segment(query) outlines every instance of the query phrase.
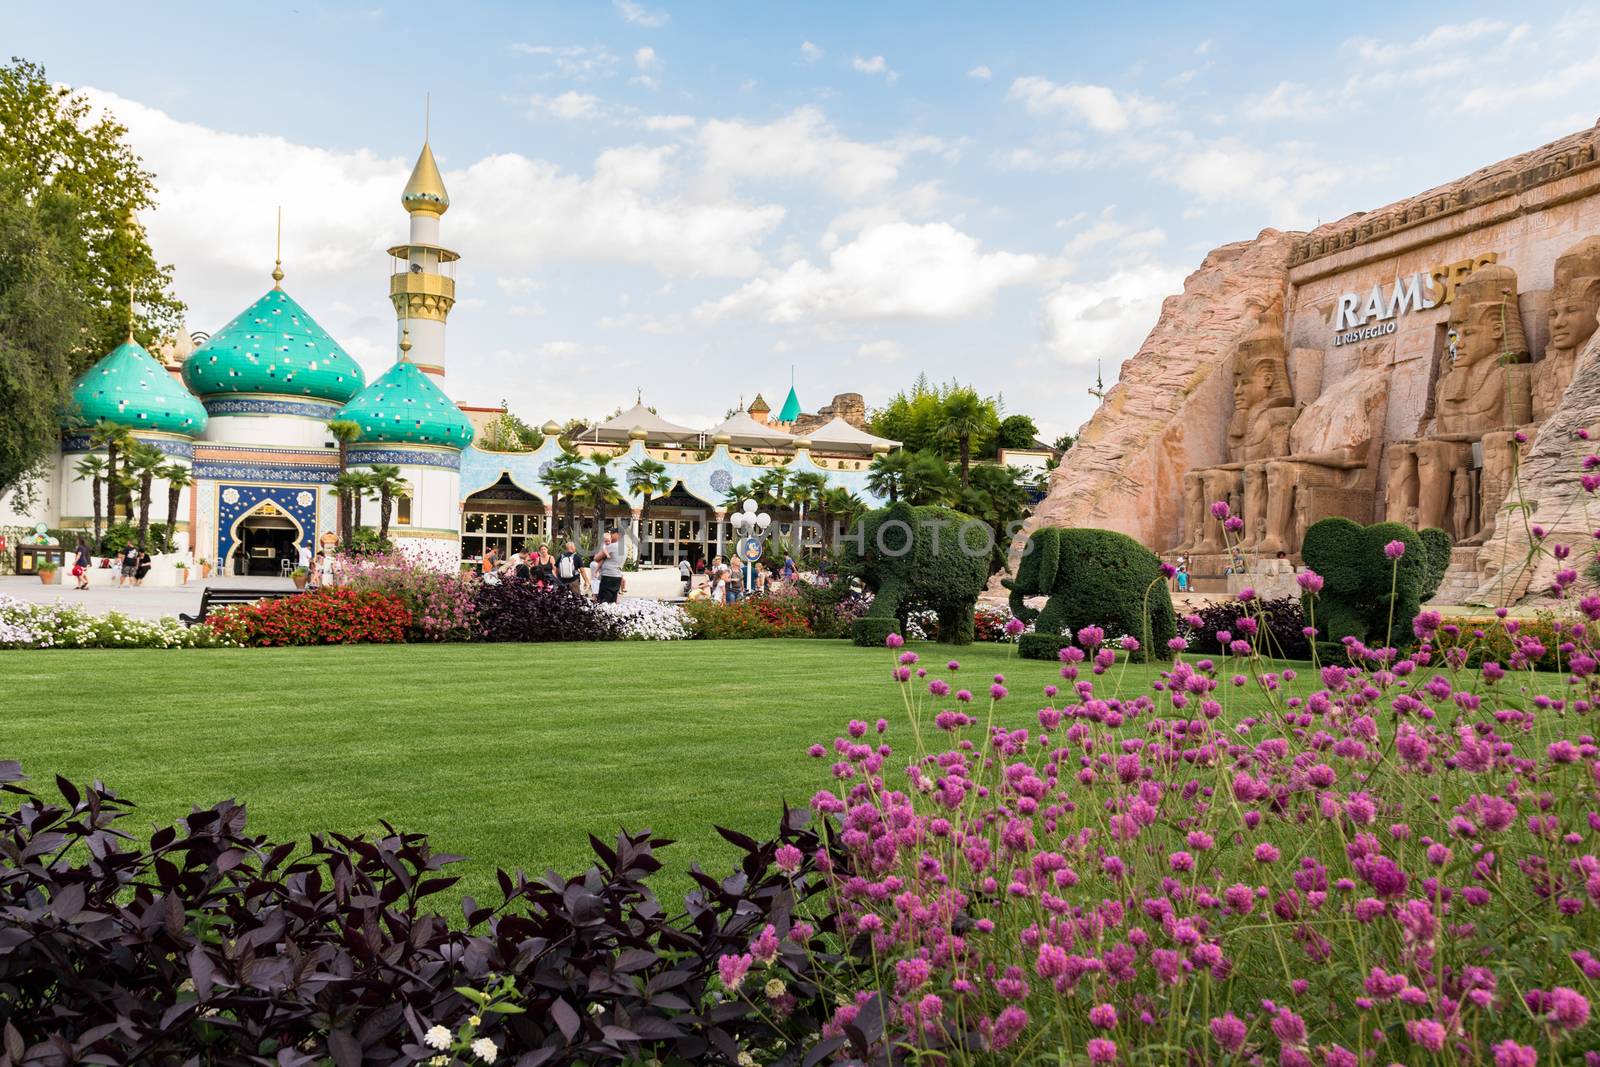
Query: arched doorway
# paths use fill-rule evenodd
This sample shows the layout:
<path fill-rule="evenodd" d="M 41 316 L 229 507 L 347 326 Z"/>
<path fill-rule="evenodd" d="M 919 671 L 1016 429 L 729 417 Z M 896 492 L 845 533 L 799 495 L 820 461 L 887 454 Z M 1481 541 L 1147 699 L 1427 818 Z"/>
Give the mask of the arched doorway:
<path fill-rule="evenodd" d="M 286 560 L 292 569 L 298 562 L 298 544 L 304 536 L 301 526 L 292 516 L 269 500 L 263 502 L 235 522 L 234 529 L 235 546 L 232 558 L 233 573 L 238 575 L 261 576 L 277 576 L 283 574 Z"/>

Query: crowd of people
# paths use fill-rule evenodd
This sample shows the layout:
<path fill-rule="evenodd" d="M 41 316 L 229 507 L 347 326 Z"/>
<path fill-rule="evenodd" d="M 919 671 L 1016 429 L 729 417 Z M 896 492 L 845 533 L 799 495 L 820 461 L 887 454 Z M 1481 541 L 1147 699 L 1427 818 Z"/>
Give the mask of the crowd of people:
<path fill-rule="evenodd" d="M 485 552 L 480 562 L 484 581 L 495 582 L 510 577 L 531 580 L 542 585 L 561 585 L 575 594 L 593 598 L 602 603 L 615 603 L 626 589 L 625 573 L 626 549 L 619 532 L 614 530 L 606 533 L 598 550 L 586 560 L 580 555 L 574 542 L 569 540 L 562 545 L 559 553 L 553 552 L 547 542 L 523 549 L 501 559 L 498 550 L 492 547 Z"/>
<path fill-rule="evenodd" d="M 147 551 L 134 544 L 130 544 L 115 556 L 109 569 L 114 583 L 117 587 L 142 585 L 153 565 L 153 556 Z M 86 539 L 79 536 L 74 549 L 70 573 L 74 580 L 76 590 L 87 590 L 90 586 L 90 579 L 93 566 L 93 555 Z"/>

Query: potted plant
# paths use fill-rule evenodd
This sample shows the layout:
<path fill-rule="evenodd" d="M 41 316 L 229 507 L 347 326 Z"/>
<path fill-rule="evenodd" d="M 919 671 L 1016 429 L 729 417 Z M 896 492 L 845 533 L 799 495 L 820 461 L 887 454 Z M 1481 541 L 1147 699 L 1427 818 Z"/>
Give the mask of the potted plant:
<path fill-rule="evenodd" d="M 36 571 L 40 578 L 42 584 L 53 584 L 56 580 L 58 565 L 53 562 L 47 560 L 37 563 Z"/>
<path fill-rule="evenodd" d="M 202 579 L 208 579 L 212 570 L 210 562 L 207 558 L 202 558 L 196 561 L 201 573 Z"/>
<path fill-rule="evenodd" d="M 291 573 L 291 577 L 295 585 L 298 590 L 304 590 L 307 586 L 309 574 L 308 569 L 304 567 L 296 567 Z"/>
<path fill-rule="evenodd" d="M 175 563 L 175 571 L 176 569 L 179 584 L 187 584 L 188 578 L 188 572 L 187 565 L 184 561 L 180 560 Z"/>

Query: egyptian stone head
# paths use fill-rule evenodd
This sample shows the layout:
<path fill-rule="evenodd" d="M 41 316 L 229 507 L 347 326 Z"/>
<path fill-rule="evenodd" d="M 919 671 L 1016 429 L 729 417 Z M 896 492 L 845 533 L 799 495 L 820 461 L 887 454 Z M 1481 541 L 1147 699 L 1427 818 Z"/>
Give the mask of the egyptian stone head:
<path fill-rule="evenodd" d="M 1253 414 L 1261 409 L 1293 405 L 1292 389 L 1288 376 L 1284 342 L 1280 324 L 1270 319 L 1264 321 L 1241 341 L 1235 355 L 1234 368 L 1235 377 L 1234 392 L 1236 418 L 1243 414 Z"/>
<path fill-rule="evenodd" d="M 1478 268 L 1457 286 L 1452 306 L 1450 324 L 1457 338 L 1455 363 L 1457 367 L 1474 366 L 1483 361 L 1527 362 L 1528 350 L 1517 301 L 1517 279 L 1514 269 L 1498 264 L 1490 264 Z"/>
<path fill-rule="evenodd" d="M 1565 252 L 1555 261 L 1554 284 L 1549 307 L 1550 347 L 1561 351 L 1573 351 L 1583 346 L 1597 329 L 1597 312 L 1600 308 L 1600 235 L 1586 239 Z"/>

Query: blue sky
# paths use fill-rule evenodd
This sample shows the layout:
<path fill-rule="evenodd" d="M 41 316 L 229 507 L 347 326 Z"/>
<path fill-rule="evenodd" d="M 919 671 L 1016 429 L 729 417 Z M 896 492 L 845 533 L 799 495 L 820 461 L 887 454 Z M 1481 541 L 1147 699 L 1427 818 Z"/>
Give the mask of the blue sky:
<path fill-rule="evenodd" d="M 776 404 L 794 372 L 808 410 L 848 389 L 878 404 L 920 372 L 968 381 L 1058 433 L 1086 420 L 1097 359 L 1111 379 L 1207 249 L 1272 227 L 1300 229 L 1403 197 L 1593 123 L 1600 108 L 1600 10 L 1566 5 L 1051 5 L 567 3 L 327 4 L 293 0 L 281 5 L 27 3 L 8 17 L 5 50 L 43 63 L 53 79 L 87 90 L 124 122 L 163 190 L 161 208 L 146 220 L 159 257 L 174 264 L 193 329 L 215 330 L 270 284 L 274 208 L 285 209 L 285 287 L 375 374 L 393 358 L 384 250 L 406 234 L 398 194 L 421 140 L 424 93 L 432 93 L 433 144 L 453 198 L 442 239 L 463 254 L 449 341 L 449 391 L 464 402 L 507 401 L 529 421 L 607 414 L 639 390 L 669 418 L 706 425 L 758 389 Z"/>

